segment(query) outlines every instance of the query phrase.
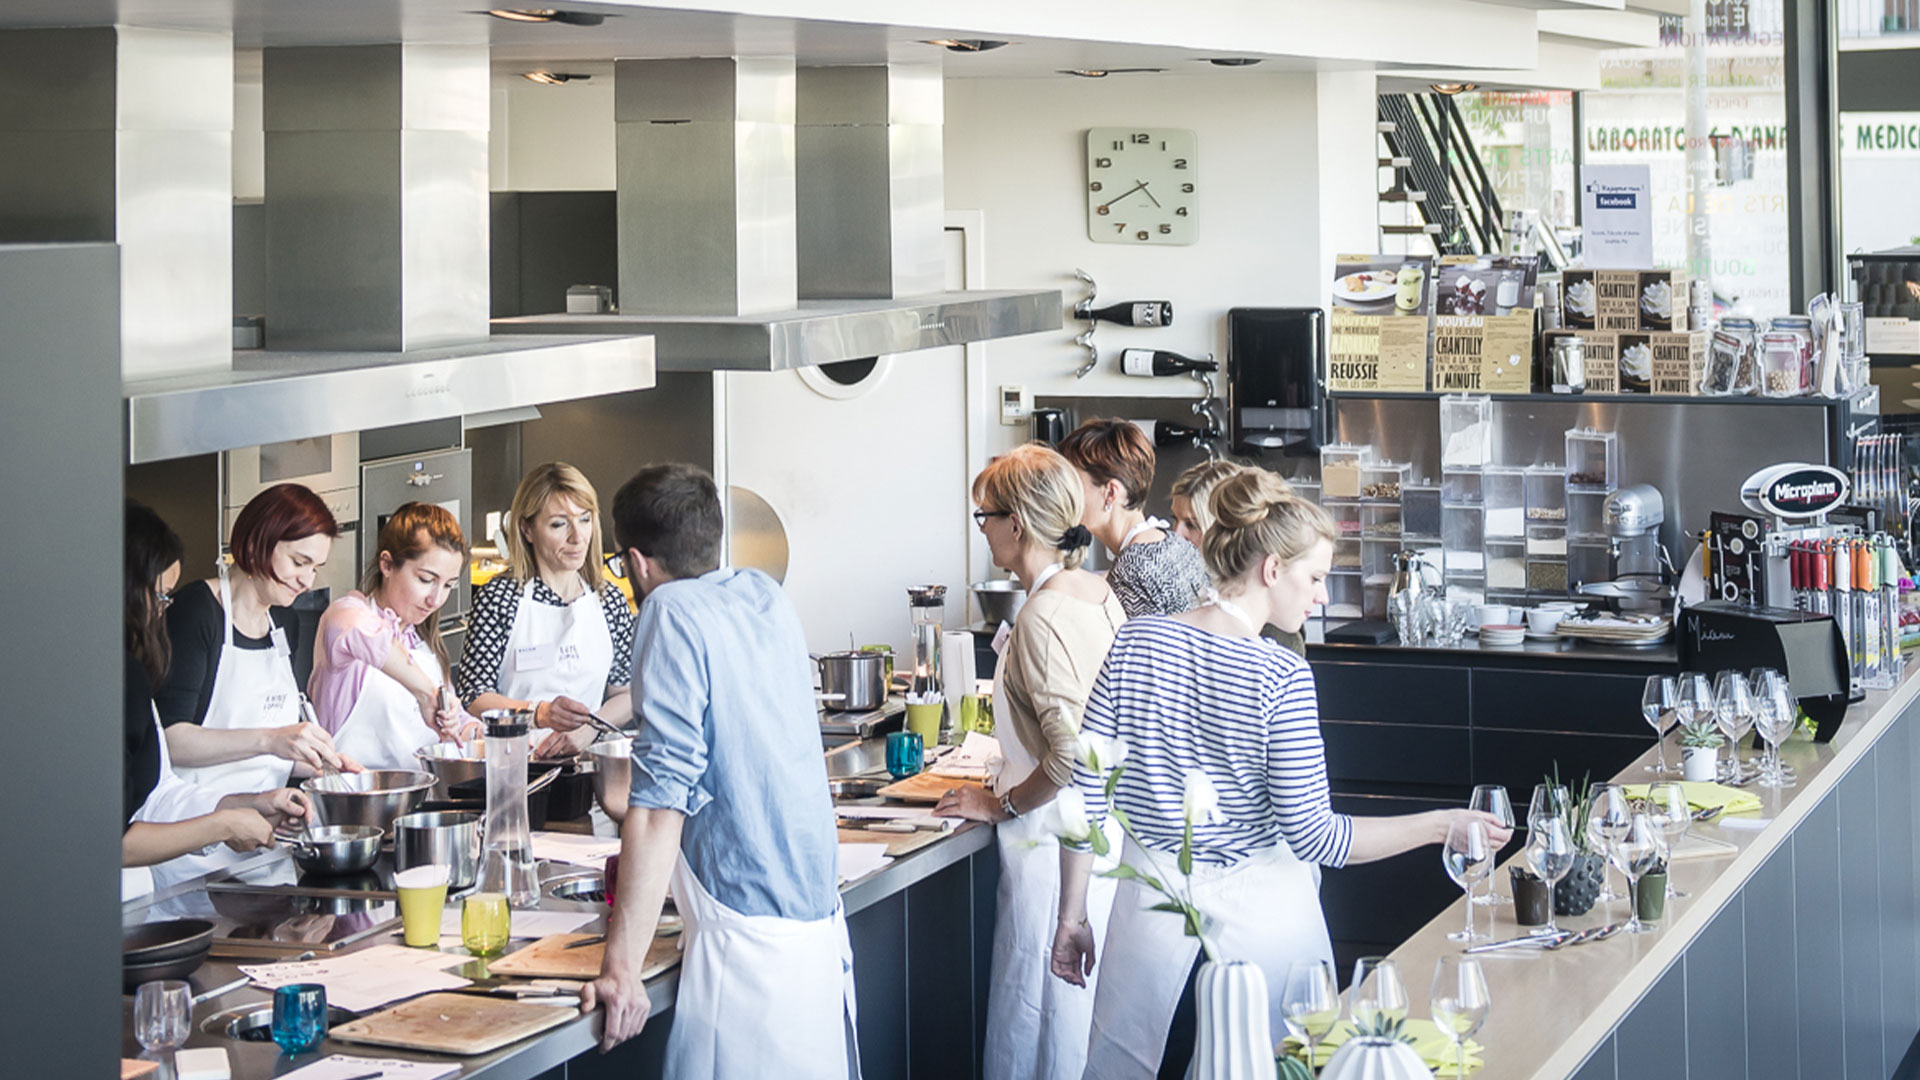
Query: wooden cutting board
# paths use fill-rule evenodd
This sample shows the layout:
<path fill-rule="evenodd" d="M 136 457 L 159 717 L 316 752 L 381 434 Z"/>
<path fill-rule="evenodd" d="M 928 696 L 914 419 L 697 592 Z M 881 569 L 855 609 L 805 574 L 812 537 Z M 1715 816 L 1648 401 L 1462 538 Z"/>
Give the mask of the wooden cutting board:
<path fill-rule="evenodd" d="M 534 1005 L 473 995 L 441 992 L 425 995 L 372 1015 L 330 1028 L 328 1038 L 390 1047 L 465 1056 L 487 1053 L 580 1017 L 578 1008 L 549 1005 Z"/>
<path fill-rule="evenodd" d="M 565 948 L 569 943 L 598 935 L 571 933 L 548 936 L 506 956 L 488 963 L 487 970 L 490 975 L 544 978 L 594 979 L 599 975 L 604 961 L 605 942 L 573 949 Z M 677 964 L 680 956 L 678 935 L 655 937 L 649 948 L 641 978 L 652 978 Z"/>
<path fill-rule="evenodd" d="M 919 830 L 912 833 L 891 833 L 854 829 L 841 828 L 837 830 L 839 843 L 885 843 L 887 854 L 896 858 L 922 848 L 951 833 L 932 830 Z"/>
<path fill-rule="evenodd" d="M 983 784 L 977 782 L 936 776 L 924 772 L 879 789 L 877 794 L 884 797 L 910 803 L 937 803 L 947 790 L 965 786 L 984 788 Z"/>

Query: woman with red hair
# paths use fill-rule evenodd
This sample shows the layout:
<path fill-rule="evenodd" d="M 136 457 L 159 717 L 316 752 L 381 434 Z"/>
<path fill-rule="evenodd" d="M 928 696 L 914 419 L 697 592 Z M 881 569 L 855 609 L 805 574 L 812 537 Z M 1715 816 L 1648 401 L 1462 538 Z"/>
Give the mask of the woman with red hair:
<path fill-rule="evenodd" d="M 300 691 L 291 662 L 295 624 L 288 606 L 311 587 L 340 529 L 324 501 L 307 487 L 288 483 L 272 486 L 250 500 L 235 519 L 230 536 L 231 567 L 220 560 L 216 577 L 190 583 L 173 594 L 165 616 L 173 660 L 155 698 L 172 760 L 182 778 L 223 795 L 285 787 L 294 771 L 307 776 L 326 769 L 359 768 L 339 753 L 326 731 L 302 721 Z"/>

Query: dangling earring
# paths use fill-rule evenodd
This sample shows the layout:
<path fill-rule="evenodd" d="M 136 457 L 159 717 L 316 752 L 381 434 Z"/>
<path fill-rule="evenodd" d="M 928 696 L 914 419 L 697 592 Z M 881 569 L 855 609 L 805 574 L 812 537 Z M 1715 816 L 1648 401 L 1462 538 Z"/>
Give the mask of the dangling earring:
<path fill-rule="evenodd" d="M 1113 508 L 1113 498 L 1108 496 L 1103 505 L 1104 512 L 1110 513 Z"/>

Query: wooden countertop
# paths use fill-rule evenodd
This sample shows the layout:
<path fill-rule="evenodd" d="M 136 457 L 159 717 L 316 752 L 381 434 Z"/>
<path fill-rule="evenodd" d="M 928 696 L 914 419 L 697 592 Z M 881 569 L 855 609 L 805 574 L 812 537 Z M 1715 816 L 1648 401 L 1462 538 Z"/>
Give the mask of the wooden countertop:
<path fill-rule="evenodd" d="M 1667 901 L 1666 920 L 1654 931 L 1551 952 L 1523 948 L 1481 955 L 1492 1002 L 1489 1020 L 1475 1038 L 1482 1045 L 1485 1067 L 1469 1074 L 1472 1080 L 1558 1080 L 1574 1073 L 1642 997 L 1805 818 L 1920 695 L 1920 663 L 1912 662 L 1895 690 L 1872 693 L 1851 708 L 1833 742 L 1822 745 L 1796 740 L 1783 747 L 1784 761 L 1798 772 L 1798 786 L 1782 789 L 1747 787 L 1764 802 L 1760 813 L 1694 827 L 1693 833 L 1735 846 L 1739 853 L 1725 858 L 1683 860 L 1674 864 L 1670 884 L 1691 896 Z M 1462 945 L 1445 937 L 1464 926 L 1463 900 L 1453 904 L 1392 953 L 1406 982 L 1414 1016 L 1425 1017 L 1427 992 L 1438 956 L 1458 953 Z M 1475 909 L 1478 926 L 1485 932 L 1491 910 L 1493 940 L 1522 935 L 1511 905 Z M 1627 920 L 1629 907 L 1624 899 L 1596 906 L 1586 917 L 1559 919 L 1561 926 L 1577 928 Z M 1656 758 L 1652 749 L 1615 778 L 1619 783 L 1644 783 L 1653 778 L 1643 767 Z M 1511 894 L 1504 862 L 1494 875 L 1502 893 Z M 1510 792 L 1517 808 L 1525 806 L 1531 791 Z M 1433 873 L 1444 873 L 1435 852 Z M 1517 847 L 1508 862 L 1524 858 Z"/>

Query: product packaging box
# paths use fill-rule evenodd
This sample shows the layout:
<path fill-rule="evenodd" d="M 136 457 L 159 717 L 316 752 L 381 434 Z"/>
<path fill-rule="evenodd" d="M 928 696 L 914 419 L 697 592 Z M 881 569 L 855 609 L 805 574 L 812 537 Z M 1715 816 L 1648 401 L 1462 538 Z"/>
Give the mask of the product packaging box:
<path fill-rule="evenodd" d="M 1331 288 L 1328 367 L 1328 388 L 1334 392 L 1423 391 L 1427 389 L 1430 320 L 1433 312 L 1433 259 L 1429 256 L 1339 255 Z"/>
<path fill-rule="evenodd" d="M 1619 335 L 1619 366 L 1622 392 L 1647 392 L 1660 395 L 1696 396 L 1706 360 L 1707 336 L 1704 332 L 1652 332 Z"/>
<path fill-rule="evenodd" d="M 1551 359 L 1553 343 L 1559 337 L 1577 336 L 1585 342 L 1585 392 L 1595 394 L 1621 393 L 1619 358 L 1619 334 L 1609 331 L 1553 329 L 1544 332 L 1542 353 L 1544 374 L 1541 380 L 1541 391 L 1550 390 Z"/>
<path fill-rule="evenodd" d="M 1672 332 L 1687 330 L 1687 287 L 1684 272 L 1661 270 L 1602 270 L 1572 269 L 1563 272 L 1563 315 L 1569 329 Z"/>

